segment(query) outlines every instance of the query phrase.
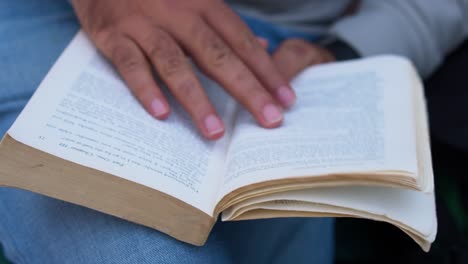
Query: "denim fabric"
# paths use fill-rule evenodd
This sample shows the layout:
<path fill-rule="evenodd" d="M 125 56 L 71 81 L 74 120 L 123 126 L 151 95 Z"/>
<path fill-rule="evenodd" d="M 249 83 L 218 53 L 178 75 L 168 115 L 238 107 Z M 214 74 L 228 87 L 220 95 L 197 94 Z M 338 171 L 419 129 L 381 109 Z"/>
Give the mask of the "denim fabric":
<path fill-rule="evenodd" d="M 268 50 L 270 53 L 274 52 L 283 41 L 287 39 L 294 38 L 300 38 L 309 41 L 313 42 L 318 40 L 319 36 L 308 34 L 304 32 L 298 31 L 294 31 L 290 29 L 280 26 L 273 26 L 269 23 L 255 18 L 247 15 L 239 14 L 242 18 L 249 26 L 253 33 L 257 36 L 267 39 L 269 43 Z"/>
<path fill-rule="evenodd" d="M 157 231 L 85 208 L 26 191 L 0 187 L 0 240 L 4 247 L 6 256 L 15 263 L 228 263 L 332 263 L 333 255 L 333 220 L 324 218 L 306 219 L 280 219 L 217 223 L 204 247 L 196 247 L 178 241 Z M 78 29 L 78 24 L 68 3 L 63 0 L 43 0 L 39 1 L 25 0 L 0 0 L 0 135 L 3 135 L 19 113 L 41 80 Z M 253 20 L 248 24 L 254 24 Z"/>

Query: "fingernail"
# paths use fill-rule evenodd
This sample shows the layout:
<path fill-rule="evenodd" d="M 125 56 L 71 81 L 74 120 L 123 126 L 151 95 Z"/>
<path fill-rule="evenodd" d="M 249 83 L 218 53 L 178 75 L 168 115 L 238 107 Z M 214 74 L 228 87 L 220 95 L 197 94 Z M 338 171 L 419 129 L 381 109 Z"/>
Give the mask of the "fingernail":
<path fill-rule="evenodd" d="M 151 107 L 153 114 L 157 117 L 161 117 L 167 114 L 169 110 L 165 104 L 159 99 L 154 99 L 151 103 Z"/>
<path fill-rule="evenodd" d="M 292 89 L 287 86 L 281 86 L 277 91 L 277 96 L 280 101 L 284 106 L 288 107 L 292 106 L 295 102 L 296 101 L 296 97 Z"/>
<path fill-rule="evenodd" d="M 264 118 L 268 124 L 269 125 L 273 125 L 278 123 L 282 121 L 283 117 L 282 112 L 278 107 L 272 104 L 267 104 L 263 109 L 263 114 Z"/>
<path fill-rule="evenodd" d="M 222 122 L 216 115 L 212 114 L 210 114 L 210 115 L 206 117 L 204 121 L 205 127 L 207 130 L 210 136 L 216 135 L 222 133 L 224 130 L 224 126 Z"/>

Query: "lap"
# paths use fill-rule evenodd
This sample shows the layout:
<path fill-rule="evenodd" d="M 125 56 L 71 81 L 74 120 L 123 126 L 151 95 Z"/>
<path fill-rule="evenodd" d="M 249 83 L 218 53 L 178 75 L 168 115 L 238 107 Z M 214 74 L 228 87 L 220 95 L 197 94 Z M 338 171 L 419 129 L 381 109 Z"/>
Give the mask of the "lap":
<path fill-rule="evenodd" d="M 8 212 L 0 222 L 1 226 L 0 230 L 7 256 L 16 263 L 214 263 L 224 261 L 227 255 L 221 243 L 217 243 L 218 237 L 214 235 L 207 247 L 195 247 L 177 241 L 156 231 L 134 224 L 88 209 L 25 191 L 10 189 L 0 189 L 0 209 L 4 212 Z"/>
<path fill-rule="evenodd" d="M 280 219 L 248 221 L 228 223 L 217 223 L 204 247 L 191 246 L 173 239 L 157 231 L 88 209 L 25 191 L 2 188 L 0 192 L 0 210 L 6 213 L 0 222 L 0 232 L 7 256 L 16 263 L 283 263 L 287 262 L 298 263 L 331 263 L 332 233 L 332 221 L 328 219 Z"/>
<path fill-rule="evenodd" d="M 244 262 L 263 263 L 285 262 L 331 263 L 333 244 L 333 221 L 329 219 L 281 219 L 246 221 L 230 223 L 217 223 L 206 245 L 202 247 L 195 247 L 175 240 L 157 231 L 88 209 L 22 190 L 0 188 L 0 238 L 8 257 L 16 263 L 236 263 Z M 79 27 L 71 9 L 66 0 L 47 0 L 39 1 L 17 0 L 0 2 L 0 92 L 0 135 L 3 135 L 19 113 L 35 89 Z"/>

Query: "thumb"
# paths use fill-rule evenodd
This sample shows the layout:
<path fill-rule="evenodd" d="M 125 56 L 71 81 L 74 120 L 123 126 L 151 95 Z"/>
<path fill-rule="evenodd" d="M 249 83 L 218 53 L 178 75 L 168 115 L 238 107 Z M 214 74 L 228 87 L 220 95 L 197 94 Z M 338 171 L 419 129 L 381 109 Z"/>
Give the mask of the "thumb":
<path fill-rule="evenodd" d="M 273 59 L 279 70 L 289 81 L 306 68 L 313 65 L 334 61 L 333 55 L 327 50 L 321 47 L 300 39 L 291 39 L 283 42 L 278 48 L 273 55 Z"/>

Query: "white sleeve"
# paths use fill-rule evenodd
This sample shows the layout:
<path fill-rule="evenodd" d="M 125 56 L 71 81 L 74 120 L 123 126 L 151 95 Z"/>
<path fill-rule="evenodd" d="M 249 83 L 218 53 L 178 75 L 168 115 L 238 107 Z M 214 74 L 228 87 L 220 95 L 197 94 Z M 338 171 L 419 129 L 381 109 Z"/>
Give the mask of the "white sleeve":
<path fill-rule="evenodd" d="M 353 15 L 345 17 L 334 24 L 330 32 L 345 41 L 363 56 L 382 54 L 396 54 L 405 56 L 414 62 L 421 75 L 427 77 L 442 61 L 445 55 L 457 46 L 468 34 L 468 0 L 396 0 L 386 1 L 362 0 L 357 12 Z"/>

